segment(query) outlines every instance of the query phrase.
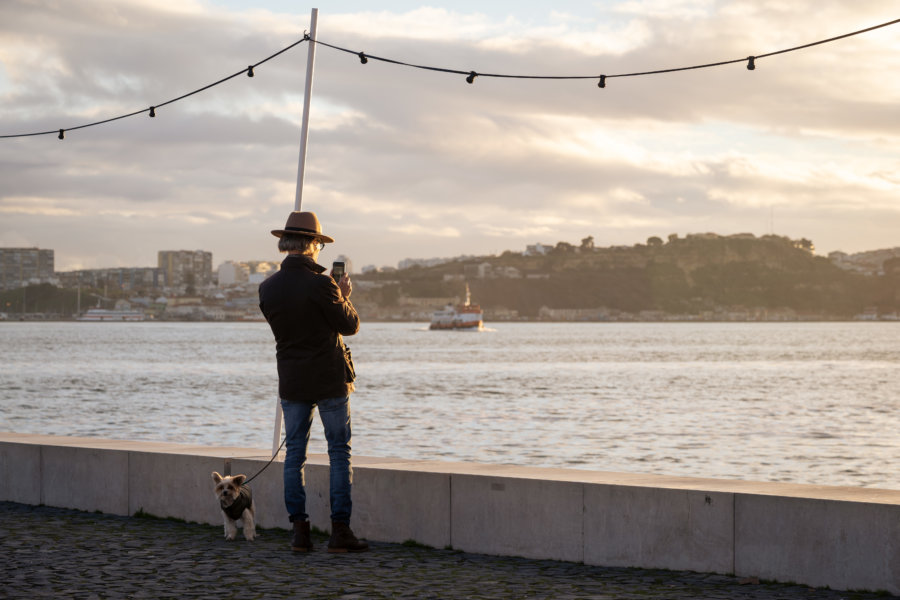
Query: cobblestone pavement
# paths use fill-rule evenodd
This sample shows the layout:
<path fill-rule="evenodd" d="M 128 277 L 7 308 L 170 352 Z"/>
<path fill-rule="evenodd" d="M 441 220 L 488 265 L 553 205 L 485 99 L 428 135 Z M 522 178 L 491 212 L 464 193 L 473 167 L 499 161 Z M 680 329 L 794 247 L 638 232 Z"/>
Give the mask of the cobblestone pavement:
<path fill-rule="evenodd" d="M 0 502 L 0 598 L 262 598 L 364 599 L 381 598 L 488 599 L 496 598 L 609 599 L 752 599 L 819 600 L 891 598 L 885 594 L 835 591 L 766 582 L 743 584 L 735 577 L 659 570 L 592 567 L 573 563 L 487 556 L 402 544 L 372 543 L 370 552 L 358 554 L 327 554 L 325 535 L 315 534 L 315 552 L 304 554 L 290 552 L 288 531 L 279 529 L 261 530 L 255 542 L 224 540 L 222 527 L 142 517 L 125 517 Z"/>

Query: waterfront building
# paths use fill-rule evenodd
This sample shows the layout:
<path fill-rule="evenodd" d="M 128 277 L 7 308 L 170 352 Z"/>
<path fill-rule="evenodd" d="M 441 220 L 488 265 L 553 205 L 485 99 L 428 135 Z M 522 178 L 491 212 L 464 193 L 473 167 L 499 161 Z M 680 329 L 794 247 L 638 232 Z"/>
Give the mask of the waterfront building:
<path fill-rule="evenodd" d="M 0 248 L 0 289 L 13 289 L 32 284 L 51 282 L 54 278 L 54 251 L 49 249 L 34 248 Z"/>
<path fill-rule="evenodd" d="M 176 287 L 192 285 L 196 287 L 204 287 L 212 284 L 212 253 L 200 250 L 191 251 L 187 250 L 176 250 L 172 251 L 158 251 L 158 267 L 165 272 L 169 287 Z"/>
<path fill-rule="evenodd" d="M 278 271 L 280 267 L 280 263 L 271 261 L 226 261 L 217 268 L 218 287 L 223 288 L 228 287 L 239 286 L 245 284 L 258 285 L 272 274 Z"/>
<path fill-rule="evenodd" d="M 526 251 L 522 254 L 525 256 L 543 256 L 548 254 L 553 248 L 552 246 L 539 243 L 534 244 L 526 246 Z"/>
<path fill-rule="evenodd" d="M 162 269 L 153 267 L 119 267 L 117 268 L 89 269 L 60 272 L 56 274 L 61 286 L 66 288 L 87 287 L 96 289 L 129 291 L 144 290 L 155 290 L 167 287 L 166 273 Z"/>
<path fill-rule="evenodd" d="M 228 287 L 248 282 L 250 273 L 250 269 L 247 264 L 233 261 L 226 261 L 217 267 L 218 283 L 218 287 Z"/>

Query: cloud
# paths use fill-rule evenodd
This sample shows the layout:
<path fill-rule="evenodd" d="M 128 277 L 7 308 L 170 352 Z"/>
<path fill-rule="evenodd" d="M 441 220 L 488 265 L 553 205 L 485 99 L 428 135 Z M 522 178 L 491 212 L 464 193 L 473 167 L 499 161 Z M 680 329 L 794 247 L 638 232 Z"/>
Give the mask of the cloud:
<path fill-rule="evenodd" d="M 599 243 L 632 243 L 676 231 L 764 231 L 772 205 L 786 234 L 813 238 L 821 252 L 840 244 L 846 251 L 896 244 L 898 178 L 900 123 L 894 116 L 900 85 L 891 77 L 900 45 L 894 32 L 884 31 L 760 60 L 752 73 L 741 64 L 657 76 L 611 78 L 601 90 L 595 80 L 543 81 L 479 78 L 471 86 L 459 75 L 416 70 L 374 61 L 363 66 L 354 55 L 318 47 L 304 201 L 341 243 L 337 250 L 361 263 L 393 264 L 404 257 L 469 254 L 596 236 Z M 306 51 L 303 44 L 244 75 L 159 110 L 153 120 L 144 114 L 98 127 L 68 131 L 63 142 L 53 135 L 0 141 L 0 238 L 56 248 L 58 267 L 76 264 L 154 264 L 157 249 L 201 247 L 213 251 L 215 260 L 278 257 L 267 231 L 283 223 L 294 202 Z M 322 11 L 319 38 L 358 51 L 428 65 L 511 74 L 614 74 L 706 63 L 790 47 L 889 20 L 892 4 L 872 0 L 781 3 L 634 0 L 548 13 L 541 21 L 520 13 L 497 16 L 440 6 L 359 12 Z M 201 2 L 159 4 L 143 0 L 90 0 L 71 4 L 9 0 L 0 23 L 0 133 L 55 130 L 146 108 L 227 76 L 295 42 L 307 26 L 307 14 L 287 15 L 264 9 L 230 11 Z M 875 235 L 866 226 L 867 209 L 880 220 Z"/>
<path fill-rule="evenodd" d="M 631 0 L 614 5 L 613 11 L 627 14 L 663 18 L 667 20 L 680 19 L 695 19 L 709 16 L 713 11 L 715 4 L 712 0 Z"/>
<path fill-rule="evenodd" d="M 412 236 L 425 236 L 448 237 L 456 238 L 460 237 L 460 231 L 453 227 L 429 227 L 425 225 L 417 224 L 409 224 L 395 226 L 387 228 L 393 233 L 397 233 Z"/>

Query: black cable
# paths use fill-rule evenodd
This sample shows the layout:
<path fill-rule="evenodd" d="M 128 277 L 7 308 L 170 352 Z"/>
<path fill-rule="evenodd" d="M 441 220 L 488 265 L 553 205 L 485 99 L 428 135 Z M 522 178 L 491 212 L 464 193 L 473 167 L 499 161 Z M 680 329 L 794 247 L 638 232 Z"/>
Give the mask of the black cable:
<path fill-rule="evenodd" d="M 475 71 L 443 68 L 414 64 L 386 58 L 355 51 L 316 40 L 310 40 L 318 45 L 322 45 L 337 50 L 359 56 L 364 65 L 367 61 L 361 59 L 370 59 L 403 66 L 426 70 L 481 77 L 506 78 L 545 80 L 571 80 L 642 76 L 668 73 L 707 68 L 750 61 L 748 68 L 753 68 L 753 59 L 767 57 L 795 51 L 835 41 L 899 23 L 900 19 L 896 19 L 891 21 L 849 33 L 827 39 L 773 52 L 719 62 L 683 67 L 629 73 L 596 75 L 556 76 L 515 75 L 477 72 Z"/>
<path fill-rule="evenodd" d="M 253 77 L 253 69 L 304 42 L 309 41 L 310 37 L 305 35 L 304 38 L 286 47 L 272 55 L 231 75 L 203 87 L 180 96 L 152 106 L 148 108 L 111 118 L 69 128 L 24 134 L 0 135 L 0 139 L 8 138 L 26 137 L 53 134 L 59 134 L 61 140 L 64 132 L 76 130 L 108 123 L 140 114 L 150 112 L 151 116 L 155 116 L 155 109 L 171 104 L 221 84 L 242 74 L 246 73 Z"/>
<path fill-rule="evenodd" d="M 58 129 L 24 134 L 0 135 L 0 139 L 58 134 L 59 139 L 64 139 L 64 132 L 86 128 L 111 122 L 147 112 L 155 117 L 155 109 L 181 100 L 225 82 L 237 76 L 246 73 L 250 78 L 254 76 L 253 69 L 306 41 L 358 56 L 362 64 L 366 64 L 369 59 L 402 66 L 431 71 L 465 75 L 467 83 L 472 83 L 476 77 L 546 80 L 568 80 L 599 79 L 598 87 L 605 87 L 605 80 L 610 78 L 644 76 L 708 68 L 748 61 L 747 69 L 755 70 L 755 59 L 773 56 L 803 49 L 843 39 L 899 23 L 900 18 L 891 21 L 849 33 L 787 49 L 742 58 L 691 66 L 629 73 L 569 76 L 552 76 L 516 75 L 493 73 L 480 73 L 475 71 L 454 69 L 415 64 L 359 52 L 317 40 L 313 40 L 305 33 L 303 38 L 255 64 L 213 83 L 178 97 L 142 110 L 103 120 L 66 129 Z"/>
<path fill-rule="evenodd" d="M 247 485 L 254 479 L 259 475 L 269 466 L 270 466 L 277 456 L 280 451 L 285 445 L 287 438 L 285 437 L 282 441 L 280 445 L 273 455 L 269 460 L 257 473 L 253 475 L 244 482 L 244 485 Z"/>

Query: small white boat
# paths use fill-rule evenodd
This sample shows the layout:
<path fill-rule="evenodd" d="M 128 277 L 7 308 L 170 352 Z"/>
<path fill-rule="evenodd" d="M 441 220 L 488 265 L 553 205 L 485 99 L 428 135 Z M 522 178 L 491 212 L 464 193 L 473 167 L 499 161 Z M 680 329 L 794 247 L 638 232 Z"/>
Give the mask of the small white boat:
<path fill-rule="evenodd" d="M 77 321 L 98 322 L 103 322 L 144 321 L 145 317 L 144 313 L 140 311 L 124 310 L 113 310 L 94 308 L 87 311 L 75 318 Z"/>
<path fill-rule="evenodd" d="M 483 312 L 479 305 L 471 303 L 470 293 L 468 283 L 466 286 L 466 298 L 465 303 L 457 306 L 449 304 L 444 308 L 434 312 L 431 321 L 429 329 L 434 330 L 483 330 Z"/>

